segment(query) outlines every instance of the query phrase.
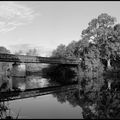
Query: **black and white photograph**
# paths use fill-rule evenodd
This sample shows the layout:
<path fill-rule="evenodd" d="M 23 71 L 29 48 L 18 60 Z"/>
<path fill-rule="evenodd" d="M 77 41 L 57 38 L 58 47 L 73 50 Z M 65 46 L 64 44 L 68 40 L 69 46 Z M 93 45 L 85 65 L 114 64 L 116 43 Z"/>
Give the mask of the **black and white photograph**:
<path fill-rule="evenodd" d="M 0 119 L 120 119 L 120 1 L 0 1 Z"/>

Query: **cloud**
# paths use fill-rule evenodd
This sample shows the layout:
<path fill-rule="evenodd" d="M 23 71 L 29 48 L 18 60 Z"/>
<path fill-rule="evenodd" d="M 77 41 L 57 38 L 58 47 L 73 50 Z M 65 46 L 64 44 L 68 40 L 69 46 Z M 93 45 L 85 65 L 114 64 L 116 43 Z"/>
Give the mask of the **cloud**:
<path fill-rule="evenodd" d="M 4 1 L 6 2 L 0 2 L 0 32 L 5 32 L 10 31 L 14 29 L 18 26 L 24 25 L 32 22 L 36 15 L 39 15 L 37 14 L 31 9 L 27 7 L 17 3 L 10 1 L 11 2 Z"/>

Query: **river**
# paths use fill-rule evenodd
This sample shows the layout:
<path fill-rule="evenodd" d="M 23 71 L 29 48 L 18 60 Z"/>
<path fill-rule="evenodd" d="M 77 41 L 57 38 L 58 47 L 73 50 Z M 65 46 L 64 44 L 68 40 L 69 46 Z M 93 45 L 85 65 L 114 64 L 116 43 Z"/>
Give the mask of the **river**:
<path fill-rule="evenodd" d="M 73 106 L 67 101 L 63 103 L 58 100 L 54 92 L 54 94 L 43 95 L 43 96 L 32 97 L 24 99 L 9 101 L 5 102 L 5 105 L 9 108 L 7 109 L 5 114 L 6 114 L 13 117 L 14 118 L 16 118 L 18 114 L 18 118 L 22 118 L 35 119 L 43 118 L 50 119 L 54 118 L 61 119 L 65 118 L 66 119 L 74 118 L 78 119 L 82 118 L 82 108 L 79 106 Z M 51 81 L 45 78 L 43 78 L 40 76 L 28 76 L 24 77 L 13 77 L 9 79 L 12 80 L 12 84 L 14 88 L 15 89 L 19 88 L 22 92 L 23 91 L 27 89 L 41 88 L 45 87 L 54 86 L 59 86 L 59 84 L 55 82 L 51 82 Z"/>
<path fill-rule="evenodd" d="M 77 87 L 71 88 L 75 85 L 73 83 L 74 81 L 76 85 L 76 81 L 78 80 L 76 76 L 72 70 L 68 69 L 68 67 L 64 68 L 62 66 L 56 67 L 52 66 L 49 70 L 50 72 L 48 72 L 47 76 L 43 75 L 39 72 L 30 73 L 32 75 L 20 76 L 7 76 L 2 73 L 1 72 L 0 79 L 0 95 L 1 99 L 0 106 L 0 118 L 4 119 L 7 116 L 18 119 L 18 118 L 39 119 L 95 119 L 109 119 L 120 118 L 120 81 L 119 83 L 120 76 L 120 72 L 110 72 L 106 74 L 102 75 L 97 73 L 92 76 L 89 74 L 83 76 L 83 78 L 81 74 L 80 82 L 81 88 L 77 82 Z M 4 101 L 1 100 L 5 97 Z M 54 72 L 52 72 L 50 70 L 54 70 Z M 9 91 L 7 93 L 7 95 L 5 91 Z M 50 78 L 51 74 L 53 76 Z M 71 86 L 66 86 L 69 84 Z M 10 99 L 5 99 L 8 98 Z"/>

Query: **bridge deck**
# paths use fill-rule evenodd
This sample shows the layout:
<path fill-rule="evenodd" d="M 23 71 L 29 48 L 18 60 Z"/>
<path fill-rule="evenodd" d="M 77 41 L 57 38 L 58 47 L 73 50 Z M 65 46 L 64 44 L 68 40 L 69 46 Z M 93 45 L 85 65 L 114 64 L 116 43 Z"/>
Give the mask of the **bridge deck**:
<path fill-rule="evenodd" d="M 44 95 L 45 95 L 58 92 L 62 92 L 76 89 L 78 86 L 78 84 L 73 84 L 71 85 L 57 86 L 42 88 L 30 89 L 22 92 L 20 91 L 5 92 L 0 92 L 0 101 L 9 101 L 13 100 L 22 99 L 33 97 Z"/>
<path fill-rule="evenodd" d="M 0 62 L 12 62 L 27 63 L 48 63 L 53 64 L 51 63 L 58 64 L 64 64 L 75 65 L 79 64 L 80 61 L 78 61 L 75 59 L 65 59 L 57 58 L 47 57 L 33 56 L 21 55 L 7 54 L 0 54 Z"/>

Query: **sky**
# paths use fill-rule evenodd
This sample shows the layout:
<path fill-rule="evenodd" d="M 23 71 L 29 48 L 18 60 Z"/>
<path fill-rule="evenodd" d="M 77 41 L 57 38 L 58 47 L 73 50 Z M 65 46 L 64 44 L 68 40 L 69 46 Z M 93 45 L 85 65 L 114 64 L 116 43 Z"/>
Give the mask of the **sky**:
<path fill-rule="evenodd" d="M 29 48 L 37 48 L 42 52 L 40 53 L 44 56 L 51 51 L 55 49 L 58 45 L 63 44 L 68 45 L 71 41 L 75 40 L 76 41 L 80 40 L 81 36 L 81 33 L 83 29 L 87 28 L 88 24 L 93 18 L 97 18 L 101 13 L 106 13 L 112 16 L 117 18 L 117 23 L 119 23 L 120 21 L 120 2 L 118 1 L 8 1 L 0 1 L 0 46 L 3 46 L 7 48 L 12 52 L 13 52 L 17 51 L 21 49 L 25 50 Z"/>

